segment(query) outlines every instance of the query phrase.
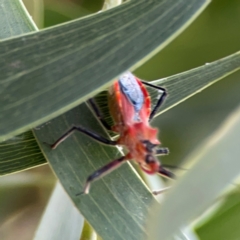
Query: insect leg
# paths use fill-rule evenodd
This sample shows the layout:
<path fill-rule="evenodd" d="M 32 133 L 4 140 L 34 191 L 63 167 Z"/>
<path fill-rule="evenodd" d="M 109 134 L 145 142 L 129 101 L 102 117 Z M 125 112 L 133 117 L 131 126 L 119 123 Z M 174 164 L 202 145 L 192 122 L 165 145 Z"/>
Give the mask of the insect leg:
<path fill-rule="evenodd" d="M 124 162 L 127 160 L 126 157 L 127 156 L 124 156 L 120 158 L 112 161 L 96 171 L 88 177 L 84 187 L 83 190 L 83 192 L 76 194 L 76 196 L 84 194 L 88 194 L 89 192 L 90 186 L 92 182 L 98 179 L 111 172 L 117 168 Z"/>
<path fill-rule="evenodd" d="M 175 175 L 171 172 L 167 170 L 161 166 L 160 165 L 158 173 L 164 176 L 165 177 L 172 179 L 176 178 L 175 177 Z M 155 195 L 157 195 L 162 193 L 163 192 L 164 192 L 170 188 L 172 187 L 166 187 L 166 188 L 151 192 Z"/>
<path fill-rule="evenodd" d="M 172 187 L 170 186 L 171 187 L 166 187 L 159 190 L 152 191 L 153 196 L 154 195 L 158 195 L 167 191 Z"/>
<path fill-rule="evenodd" d="M 173 179 L 175 178 L 175 175 L 171 172 L 167 170 L 161 166 L 160 165 L 158 172 L 160 174 L 168 178 Z"/>
<path fill-rule="evenodd" d="M 91 98 L 87 101 L 92 108 L 96 115 L 99 120 L 102 124 L 107 130 L 111 131 L 111 126 L 109 126 L 109 125 L 104 119 L 101 113 L 101 112 L 98 107 L 93 98 Z"/>
<path fill-rule="evenodd" d="M 149 83 L 144 81 L 140 81 L 144 84 L 148 86 L 162 91 L 163 92 L 160 96 L 155 106 L 151 112 L 149 119 L 149 121 L 151 121 L 157 112 L 157 111 L 160 107 L 164 101 L 167 95 L 166 89 L 163 88 Z"/>
<path fill-rule="evenodd" d="M 62 142 L 66 139 L 73 133 L 76 131 L 77 131 L 81 132 L 97 141 L 104 144 L 109 145 L 117 145 L 117 142 L 115 141 L 110 140 L 103 137 L 81 126 L 74 126 L 64 134 L 57 140 L 52 145 L 51 143 L 51 148 L 54 149 Z"/>
<path fill-rule="evenodd" d="M 168 155 L 169 153 L 169 149 L 167 148 L 158 148 L 155 150 L 155 154 L 153 155 Z"/>

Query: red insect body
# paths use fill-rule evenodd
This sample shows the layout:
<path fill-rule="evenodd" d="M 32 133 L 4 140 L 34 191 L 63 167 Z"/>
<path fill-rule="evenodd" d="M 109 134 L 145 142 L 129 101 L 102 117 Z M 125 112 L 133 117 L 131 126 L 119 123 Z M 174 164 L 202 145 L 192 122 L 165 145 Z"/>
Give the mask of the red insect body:
<path fill-rule="evenodd" d="M 133 159 L 140 165 L 143 170 L 149 174 L 157 173 L 159 169 L 159 163 L 157 160 L 152 162 L 148 164 L 146 162 L 146 156 L 149 154 L 143 141 L 146 140 L 155 145 L 161 144 L 157 138 L 158 130 L 153 128 L 149 125 L 149 119 L 151 108 L 151 102 L 150 97 L 145 87 L 139 79 L 135 77 L 136 82 L 139 85 L 144 97 L 143 105 L 140 110 L 138 119 L 135 118 L 136 112 L 133 105 L 126 96 L 120 89 L 119 81 L 114 82 L 114 83 L 110 90 L 109 105 L 110 112 L 114 120 L 115 124 L 112 129 L 119 133 L 118 144 L 126 147 L 129 152 L 126 157 L 129 160 Z"/>

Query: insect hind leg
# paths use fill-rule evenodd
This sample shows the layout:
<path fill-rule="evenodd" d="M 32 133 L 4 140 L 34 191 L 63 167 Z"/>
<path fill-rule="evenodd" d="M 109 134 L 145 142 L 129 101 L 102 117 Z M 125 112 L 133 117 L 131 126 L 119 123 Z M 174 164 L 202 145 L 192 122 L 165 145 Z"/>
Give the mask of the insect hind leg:
<path fill-rule="evenodd" d="M 149 83 L 144 81 L 140 81 L 145 85 L 161 91 L 163 92 L 160 96 L 155 106 L 151 112 L 149 119 L 150 122 L 156 114 L 158 110 L 161 106 L 165 100 L 166 96 L 167 98 L 167 93 L 165 88 L 160 87 Z"/>

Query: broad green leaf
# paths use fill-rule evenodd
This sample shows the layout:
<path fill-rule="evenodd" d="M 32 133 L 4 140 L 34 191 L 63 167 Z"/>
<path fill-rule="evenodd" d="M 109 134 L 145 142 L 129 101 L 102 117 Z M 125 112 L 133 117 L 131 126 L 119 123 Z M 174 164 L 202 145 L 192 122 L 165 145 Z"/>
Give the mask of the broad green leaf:
<path fill-rule="evenodd" d="M 240 126 L 240 108 L 238 108 L 227 120 L 223 125 L 208 141 L 189 157 L 187 162 L 189 162 L 191 166 L 191 171 L 188 171 L 176 184 L 166 197 L 160 209 L 159 206 L 153 209 L 151 223 L 148 225 L 152 236 L 148 239 L 157 239 L 161 236 L 162 239 L 167 239 L 180 228 L 199 216 L 204 210 L 212 204 L 215 198 L 239 175 L 240 163 L 239 158 L 240 150 L 239 146 Z"/>
<path fill-rule="evenodd" d="M 144 62 L 158 50 L 162 48 L 188 25 L 203 9 L 209 1 L 205 0 L 191 0 L 187 1 L 175 0 L 156 0 L 152 1 L 138 0 L 132 0 L 110 10 L 51 28 L 0 42 L 0 103 L 2 107 L 0 117 L 0 141 L 25 131 L 46 121 L 76 106 L 105 87 L 112 80 L 127 69 L 135 68 Z"/>
<path fill-rule="evenodd" d="M 34 238 L 34 240 L 55 240 L 64 239 L 79 240 L 82 231 L 84 220 L 83 218 L 74 206 L 64 190 L 61 185 L 57 181 L 57 183 L 48 204 Z"/>
<path fill-rule="evenodd" d="M 27 33 L 30 31 L 36 31 L 37 29 L 35 25 L 24 6 L 22 2 L 23 1 L 17 0 L 1 0 L 0 3 L 1 3 L 0 10 L 0 39 L 9 38 L 9 37 L 22 34 Z"/>
<path fill-rule="evenodd" d="M 89 195 L 76 196 L 76 194 L 82 191 L 87 177 L 96 170 L 112 160 L 120 157 L 119 153 L 115 147 L 104 146 L 92 140 L 80 133 L 75 133 L 55 150 L 52 150 L 42 142 L 52 143 L 56 139 L 74 124 L 79 124 L 100 134 L 106 136 L 101 127 L 88 108 L 85 104 L 81 105 L 53 120 L 49 124 L 41 126 L 41 130 L 35 130 L 36 137 L 38 139 L 44 154 L 61 183 L 78 209 L 99 235 L 104 239 L 146 239 L 146 230 L 144 224 L 149 205 L 154 199 L 151 193 L 147 189 L 144 184 L 127 163 L 126 163 L 117 170 L 112 173 L 93 183 Z"/>
<path fill-rule="evenodd" d="M 172 107 L 178 104 L 197 93 L 206 88 L 217 81 L 237 71 L 240 67 L 240 52 L 238 52 L 229 56 L 200 67 L 172 76 L 154 81 L 151 83 L 166 87 L 169 95 L 164 106 L 160 109 L 162 112 L 167 110 Z M 20 137 L 12 138 L 17 140 L 15 143 L 11 138 L 10 141 L 13 144 L 20 144 L 18 155 L 23 157 L 27 160 L 27 164 L 23 161 L 19 161 L 19 159 L 12 158 L 8 154 L 2 158 L 0 158 L 0 167 L 3 163 L 6 167 L 0 172 L 0 174 L 6 174 L 42 164 L 45 161 L 43 156 L 39 162 L 40 156 L 40 153 L 37 147 L 35 147 L 36 151 L 32 153 L 33 139 L 30 141 L 32 142 L 26 141 L 24 137 L 22 143 Z M 98 98 L 102 101 L 99 102 L 101 109 L 106 115 L 107 122 L 109 118 L 109 114 L 107 110 L 107 99 L 106 95 L 102 95 L 104 96 Z M 4 146 L 5 152 L 8 152 L 8 146 L 5 141 L 4 143 L 0 143 L 0 148 Z M 156 90 L 155 92 L 151 92 L 152 99 L 155 99 Z M 33 154 L 38 156 L 39 158 L 33 158 L 31 157 Z M 31 145 L 26 145 L 31 142 Z M 27 152 L 29 148 L 31 151 Z M 17 145 L 16 145 L 15 149 L 17 149 Z M 24 152 L 20 151 L 24 149 Z M 4 163 L 1 162 L 3 159 Z M 9 145 L 9 147 L 13 147 Z M 24 148 L 21 146 L 25 146 Z"/>

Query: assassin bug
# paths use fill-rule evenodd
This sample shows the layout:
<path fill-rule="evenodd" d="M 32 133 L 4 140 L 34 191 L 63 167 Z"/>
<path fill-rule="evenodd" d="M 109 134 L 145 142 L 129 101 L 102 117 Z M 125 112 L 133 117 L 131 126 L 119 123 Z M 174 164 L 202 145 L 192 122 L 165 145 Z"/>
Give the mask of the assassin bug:
<path fill-rule="evenodd" d="M 166 91 L 164 88 L 156 86 L 144 81 L 140 80 L 131 73 L 127 72 L 120 76 L 118 80 L 113 83 L 109 90 L 109 109 L 115 124 L 112 129 L 102 117 L 100 112 L 93 99 L 88 100 L 95 113 L 104 126 L 109 130 L 116 131 L 119 135 L 118 141 L 113 141 L 105 138 L 81 126 L 74 126 L 59 138 L 56 142 L 51 145 L 51 148 L 54 149 L 74 132 L 77 131 L 81 132 L 96 140 L 101 143 L 113 146 L 122 145 L 127 148 L 128 152 L 125 156 L 114 160 L 96 171 L 88 177 L 82 193 L 77 194 L 77 195 L 89 193 L 90 185 L 91 183 L 117 168 L 126 161 L 132 159 L 139 164 L 142 170 L 147 173 L 150 174 L 158 173 L 169 178 L 174 178 L 174 174 L 163 168 L 158 160 L 155 156 L 160 155 L 165 155 L 169 152 L 167 148 L 158 147 L 160 143 L 157 137 L 158 130 L 150 126 L 149 123 L 152 119 L 164 101 L 167 95 Z M 163 91 L 152 111 L 151 110 L 151 100 L 146 88 L 144 85 Z"/>

